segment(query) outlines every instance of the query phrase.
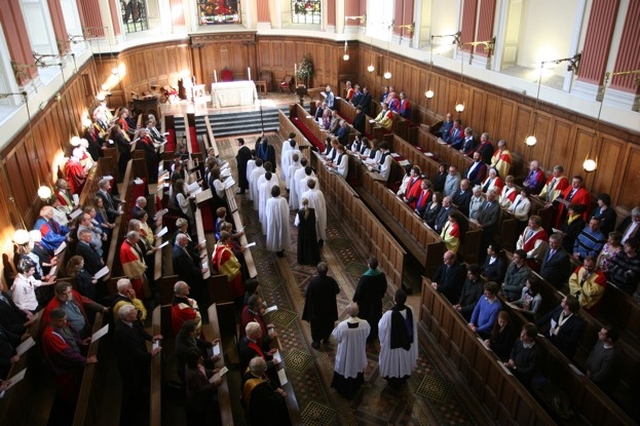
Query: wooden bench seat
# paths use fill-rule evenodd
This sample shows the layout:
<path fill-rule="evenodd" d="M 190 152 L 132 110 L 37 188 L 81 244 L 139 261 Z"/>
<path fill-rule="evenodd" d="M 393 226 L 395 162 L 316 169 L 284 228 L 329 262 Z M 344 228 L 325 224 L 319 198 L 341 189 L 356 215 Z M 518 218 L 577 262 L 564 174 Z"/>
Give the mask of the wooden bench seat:
<path fill-rule="evenodd" d="M 215 365 L 215 368 L 222 368 L 225 364 L 225 355 L 224 346 L 222 341 L 223 337 L 220 331 L 217 309 L 217 306 L 214 302 L 208 309 L 208 313 L 209 323 L 203 326 L 203 330 L 206 340 L 213 341 L 216 339 L 220 339 L 220 358 Z M 229 391 L 228 376 L 226 373 L 222 378 L 222 384 L 217 387 L 218 399 L 222 425 L 226 425 L 233 426 L 234 422 L 232 409 L 231 398 Z"/>
<path fill-rule="evenodd" d="M 107 366 L 106 359 L 101 362 L 86 365 L 83 374 L 78 402 L 76 407 L 73 426 L 91 426 L 96 425 L 101 415 L 100 410 L 104 389 L 103 382 Z M 104 346 L 108 337 L 104 335 L 101 339 L 91 342 L 88 350 L 87 357 L 92 356 L 97 356 L 99 348 Z M 104 324 L 104 315 L 99 311 L 95 316 L 92 335 L 101 329 Z M 102 359 L 98 358 L 99 362 Z"/>
<path fill-rule="evenodd" d="M 162 375 L 162 358 L 161 354 L 152 357 L 151 361 L 150 398 L 150 426 L 161 426 L 162 409 L 161 405 Z M 152 311 L 152 331 L 151 333 L 153 336 L 161 334 L 162 324 L 161 307 L 159 306 Z M 159 343 L 164 346 L 162 341 Z"/>

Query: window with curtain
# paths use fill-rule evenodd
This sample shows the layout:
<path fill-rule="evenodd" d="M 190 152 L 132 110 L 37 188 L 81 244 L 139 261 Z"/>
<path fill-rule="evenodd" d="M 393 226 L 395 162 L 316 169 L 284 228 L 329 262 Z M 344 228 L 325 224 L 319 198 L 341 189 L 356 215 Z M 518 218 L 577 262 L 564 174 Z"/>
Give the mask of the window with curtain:
<path fill-rule="evenodd" d="M 148 22 L 146 2 L 143 0 L 120 0 L 123 26 L 126 33 L 130 33 L 148 30 Z"/>
<path fill-rule="evenodd" d="M 240 1 L 236 0 L 197 0 L 198 12 L 200 25 L 238 24 L 242 23 L 240 7 Z"/>
<path fill-rule="evenodd" d="M 321 0 L 291 0 L 292 16 L 292 23 L 297 24 L 321 24 Z"/>

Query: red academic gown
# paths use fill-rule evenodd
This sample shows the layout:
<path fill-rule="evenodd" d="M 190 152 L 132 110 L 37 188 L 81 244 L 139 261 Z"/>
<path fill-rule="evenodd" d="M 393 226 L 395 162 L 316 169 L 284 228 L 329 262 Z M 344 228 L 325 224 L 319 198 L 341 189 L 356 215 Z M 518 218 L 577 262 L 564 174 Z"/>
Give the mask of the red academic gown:
<path fill-rule="evenodd" d="M 416 180 L 410 179 L 407 185 L 405 193 L 405 198 L 410 201 L 408 205 L 413 209 L 417 208 L 416 207 L 417 201 L 420 195 L 421 191 L 421 184 L 422 180 L 418 178 L 414 179 Z"/>
<path fill-rule="evenodd" d="M 55 380 L 58 391 L 58 397 L 64 399 L 67 403 L 76 404 L 79 395 L 81 379 L 84 368 L 87 359 L 80 353 L 75 351 L 66 337 L 49 325 L 45 329 L 42 340 L 42 346 L 45 359 L 47 360 L 55 376 Z M 81 345 L 80 339 L 74 331 L 70 329 L 77 346 Z"/>
<path fill-rule="evenodd" d="M 582 218 L 587 223 L 589 211 L 591 210 L 591 197 L 588 191 L 584 187 L 580 187 L 576 192 L 570 201 L 570 203 L 583 205 L 586 209 L 582 214 Z M 566 208 L 563 203 L 559 203 L 554 221 L 555 227 L 559 229 L 564 219 L 566 212 Z M 568 186 L 561 194 L 562 199 L 567 200 L 573 188 L 572 186 Z"/>
<path fill-rule="evenodd" d="M 530 238 L 525 240 L 523 246 L 523 250 L 527 253 L 535 248 L 536 242 L 540 240 L 544 241 L 548 241 L 548 236 L 546 231 L 542 227 L 538 231 L 533 234 Z M 527 257 L 526 262 L 529 267 L 537 272 L 540 267 L 536 259 L 528 258 Z M 524 232 L 526 232 L 530 229 L 527 227 Z"/>
<path fill-rule="evenodd" d="M 126 239 L 122 244 L 120 250 L 120 258 L 125 274 L 130 280 L 137 298 L 143 300 L 146 298 L 143 290 L 145 268 L 141 265 L 144 265 L 144 256 L 138 253 L 136 249 L 138 247 L 133 247 Z"/>
<path fill-rule="evenodd" d="M 242 282 L 242 276 L 239 262 L 233 253 L 231 246 L 218 244 L 212 257 L 212 267 L 219 273 L 227 275 L 230 296 L 234 299 L 244 296 L 244 290 Z"/>
<path fill-rule="evenodd" d="M 69 183 L 71 193 L 76 194 L 80 194 L 83 188 L 86 181 L 86 175 L 83 167 L 81 163 L 77 160 L 73 158 L 69 158 L 66 164 L 65 169 L 66 178 Z"/>

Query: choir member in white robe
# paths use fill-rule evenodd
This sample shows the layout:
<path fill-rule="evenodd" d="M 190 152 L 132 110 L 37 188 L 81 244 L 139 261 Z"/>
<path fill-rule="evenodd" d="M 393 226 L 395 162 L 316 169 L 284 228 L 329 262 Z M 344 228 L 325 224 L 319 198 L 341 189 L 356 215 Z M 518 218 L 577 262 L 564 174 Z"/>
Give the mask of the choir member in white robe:
<path fill-rule="evenodd" d="M 298 197 L 301 201 L 301 195 L 309 189 L 308 184 L 308 180 L 315 180 L 315 188 L 319 190 L 320 188 L 319 182 L 313 169 L 309 166 L 306 166 L 304 172 L 302 179 L 298 183 Z M 297 206 L 296 204 L 296 209 L 302 207 L 299 202 Z"/>
<path fill-rule="evenodd" d="M 287 174 L 288 178 L 286 182 L 286 187 L 289 192 L 290 198 L 292 193 L 297 193 L 297 182 L 295 182 L 295 172 L 301 168 L 302 168 L 300 161 L 301 155 L 294 151 L 291 153 L 292 157 L 292 161 Z"/>
<path fill-rule="evenodd" d="M 300 194 L 305 191 L 300 191 L 301 184 L 300 183 L 301 180 L 306 177 L 305 169 L 308 163 L 307 159 L 303 157 L 300 162 L 301 167 L 294 172 L 290 185 L 289 206 L 291 210 L 298 210 L 300 205 Z"/>
<path fill-rule="evenodd" d="M 255 166 L 251 173 L 249 180 L 250 197 L 253 202 L 254 210 L 258 210 L 259 202 L 258 185 L 258 181 L 260 177 L 264 175 L 266 171 L 263 166 L 262 160 L 258 158 L 255 162 Z"/>
<path fill-rule="evenodd" d="M 416 317 L 411 307 L 405 305 L 407 294 L 400 288 L 395 294 L 394 301 L 394 308 L 384 313 L 379 323 L 379 335 L 380 343 L 379 366 L 380 375 L 388 381 L 389 385 L 396 388 L 402 385 L 410 375 L 417 364 L 418 352 L 418 344 L 416 322 Z"/>
<path fill-rule="evenodd" d="M 334 373 L 331 387 L 335 388 L 339 394 L 348 399 L 352 399 L 357 393 L 364 380 L 364 376 L 363 372 L 368 363 L 366 352 L 366 340 L 370 330 L 370 325 L 366 320 L 362 319 L 357 316 L 359 311 L 357 303 L 351 302 L 346 309 L 349 318 L 339 323 L 333 331 L 332 336 L 338 343 L 335 359 Z"/>
<path fill-rule="evenodd" d="M 251 174 L 254 169 L 256 166 L 256 157 L 255 150 L 251 150 L 252 159 L 251 157 L 251 159 L 247 161 L 246 170 L 246 177 L 248 182 L 250 182 Z M 249 199 L 252 200 L 250 191 L 248 191 Z"/>
<path fill-rule="evenodd" d="M 291 167 L 294 163 L 293 157 L 297 155 L 298 159 L 299 159 L 303 157 L 302 153 L 297 147 L 288 151 L 287 155 L 290 157 L 289 160 L 287 172 L 287 178 L 285 181 L 286 187 L 289 191 L 290 189 L 291 188 L 287 185 L 291 179 L 292 175 L 291 174 Z M 297 170 L 297 167 L 294 169 Z"/>
<path fill-rule="evenodd" d="M 316 188 L 316 180 L 311 179 L 307 183 L 309 189 L 300 195 L 301 200 L 305 198 L 309 201 L 309 206 L 315 210 L 316 218 L 316 230 L 318 241 L 321 248 L 327 237 L 326 236 L 327 216 L 326 203 L 324 195 L 320 190 Z"/>
<path fill-rule="evenodd" d="M 277 177 L 270 172 L 266 172 L 265 175 L 260 178 L 259 183 L 264 178 L 263 182 L 259 184 L 259 207 L 258 211 L 259 217 L 259 221 L 261 222 L 263 235 L 266 235 L 267 228 L 266 227 L 266 204 L 270 197 L 272 192 L 272 188 L 280 185 Z"/>
<path fill-rule="evenodd" d="M 266 235 L 266 250 L 275 252 L 280 257 L 284 257 L 284 251 L 290 248 L 289 211 L 286 199 L 280 196 L 280 186 L 273 186 L 271 189 L 271 196 L 267 201 L 265 209 Z"/>
<path fill-rule="evenodd" d="M 333 163 L 327 165 L 332 168 L 330 170 L 335 172 L 341 176 L 346 179 L 348 174 L 348 156 L 345 152 L 345 149 L 343 145 L 339 145 L 338 148 L 336 159 Z"/>
<path fill-rule="evenodd" d="M 283 141 L 282 146 L 280 159 L 281 163 L 281 176 L 283 181 L 287 182 L 288 178 L 288 168 L 291 163 L 291 152 L 296 150 L 295 134 L 290 132 L 289 137 L 286 141 Z"/>

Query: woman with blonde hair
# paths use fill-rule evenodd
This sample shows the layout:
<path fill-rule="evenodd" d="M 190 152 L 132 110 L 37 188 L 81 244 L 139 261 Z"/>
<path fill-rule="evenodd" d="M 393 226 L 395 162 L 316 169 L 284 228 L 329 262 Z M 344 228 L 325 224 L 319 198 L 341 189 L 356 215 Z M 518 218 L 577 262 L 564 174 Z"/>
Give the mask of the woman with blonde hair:
<path fill-rule="evenodd" d="M 309 207 L 309 199 L 303 198 L 301 203 L 302 207 L 296 215 L 295 224 L 298 228 L 297 249 L 297 264 L 315 266 L 320 262 L 320 254 L 316 230 L 316 220 L 315 209 Z"/>

